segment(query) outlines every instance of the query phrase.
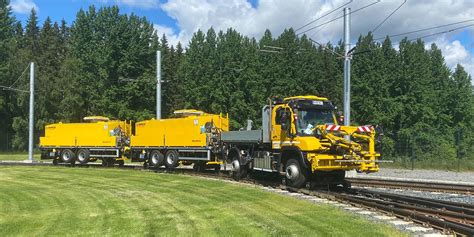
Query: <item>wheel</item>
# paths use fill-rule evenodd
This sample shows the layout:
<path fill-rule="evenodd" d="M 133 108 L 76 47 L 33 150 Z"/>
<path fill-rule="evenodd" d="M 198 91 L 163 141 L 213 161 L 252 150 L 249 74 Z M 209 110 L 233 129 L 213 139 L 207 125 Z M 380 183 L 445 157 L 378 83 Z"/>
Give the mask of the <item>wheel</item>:
<path fill-rule="evenodd" d="M 173 169 L 178 166 L 179 156 L 178 157 L 178 152 L 174 150 L 170 150 L 166 152 L 166 155 L 165 164 L 168 169 Z"/>
<path fill-rule="evenodd" d="M 149 162 L 148 162 L 150 167 L 157 168 L 162 165 L 164 161 L 164 157 L 162 153 L 161 152 L 157 150 L 152 150 L 149 157 Z"/>
<path fill-rule="evenodd" d="M 89 160 L 90 153 L 89 150 L 85 149 L 81 149 L 77 151 L 77 156 L 76 156 L 78 161 L 79 161 L 80 164 L 87 164 Z"/>
<path fill-rule="evenodd" d="M 247 167 L 244 165 L 242 165 L 238 157 L 234 159 L 231 164 L 231 175 L 233 179 L 239 180 L 243 178 L 247 175 Z"/>
<path fill-rule="evenodd" d="M 291 186 L 289 187 L 299 188 L 303 186 L 306 182 L 307 176 L 306 170 L 303 169 L 298 161 L 294 159 L 291 159 L 287 161 L 285 169 L 286 173 L 285 177 L 285 181 L 286 185 Z"/>
<path fill-rule="evenodd" d="M 58 159 L 54 158 L 52 162 L 54 166 L 57 166 L 58 164 Z"/>
<path fill-rule="evenodd" d="M 101 165 L 102 167 L 106 167 L 109 166 L 108 161 L 105 157 L 104 159 L 103 157 Z"/>
<path fill-rule="evenodd" d="M 66 163 L 69 163 L 73 164 L 74 162 L 74 152 L 71 152 L 73 151 L 69 149 L 65 149 L 61 152 L 61 156 L 60 156 L 62 161 Z"/>
<path fill-rule="evenodd" d="M 197 172 L 201 172 L 202 170 L 202 166 L 199 161 L 197 163 L 196 161 L 193 165 L 193 171 Z"/>
<path fill-rule="evenodd" d="M 116 163 L 117 163 L 119 167 L 124 167 L 124 160 L 117 160 Z"/>
<path fill-rule="evenodd" d="M 113 167 L 115 163 L 115 159 L 113 158 L 108 158 L 107 165 L 108 163 L 108 167 Z"/>

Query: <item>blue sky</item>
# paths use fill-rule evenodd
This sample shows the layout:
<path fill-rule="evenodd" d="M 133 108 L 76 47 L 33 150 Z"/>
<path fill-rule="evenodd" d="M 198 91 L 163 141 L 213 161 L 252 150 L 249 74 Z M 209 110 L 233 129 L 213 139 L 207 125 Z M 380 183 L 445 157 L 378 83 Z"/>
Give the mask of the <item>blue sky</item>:
<path fill-rule="evenodd" d="M 154 0 L 10 0 L 13 11 L 17 19 L 25 23 L 32 7 L 37 8 L 40 24 L 49 16 L 54 21 L 60 21 L 64 18 L 69 25 L 74 21 L 77 12 L 81 9 L 86 9 L 93 4 L 97 7 L 115 5 L 119 5 L 121 13 L 134 14 L 147 17 L 155 26 L 159 34 L 166 34 L 172 43 L 182 42 L 185 46 L 197 29 L 207 30 L 211 26 L 218 30 L 224 30 L 231 27 L 246 35 L 259 38 L 268 27 L 275 36 L 290 27 L 297 28 L 307 22 L 349 1 L 350 0 L 290 0 L 168 0 L 164 1 Z M 399 33 L 466 20 L 473 20 L 463 25 L 474 24 L 474 5 L 471 0 L 443 1 L 409 1 L 392 16 L 374 33 L 375 37 Z M 464 29 L 446 34 L 442 34 L 423 39 L 428 43 L 435 42 L 443 51 L 447 63 L 452 69 L 458 63 L 462 64 L 470 73 L 474 74 L 474 25 Z M 381 2 L 367 9 L 352 15 L 352 40 L 355 41 L 360 34 L 365 34 L 394 10 L 403 0 L 380 1 Z M 342 19 L 325 26 L 318 31 L 311 31 L 307 33 L 313 39 L 323 42 L 336 42 L 342 38 Z M 359 0 L 351 2 L 348 6 L 354 10 L 373 2 L 372 0 Z M 449 29 L 444 28 L 406 36 L 410 38 L 430 34 Z M 321 23 L 338 16 L 338 11 L 314 24 Z"/>
<path fill-rule="evenodd" d="M 94 5 L 98 8 L 102 6 L 118 5 L 113 1 L 97 1 L 89 0 L 85 1 L 77 0 L 35 0 L 34 2 L 39 9 L 38 13 L 38 17 L 41 23 L 49 16 L 54 21 L 60 21 L 64 18 L 69 25 L 74 21 L 77 12 L 81 9 L 87 10 L 89 6 Z M 155 23 L 159 23 L 178 29 L 175 21 L 170 17 L 160 8 L 150 8 L 146 9 L 138 7 L 120 4 L 120 11 L 127 14 L 134 13 L 137 15 L 146 17 L 151 21 Z M 24 23 L 26 23 L 29 14 L 23 13 L 15 13 L 16 18 Z"/>

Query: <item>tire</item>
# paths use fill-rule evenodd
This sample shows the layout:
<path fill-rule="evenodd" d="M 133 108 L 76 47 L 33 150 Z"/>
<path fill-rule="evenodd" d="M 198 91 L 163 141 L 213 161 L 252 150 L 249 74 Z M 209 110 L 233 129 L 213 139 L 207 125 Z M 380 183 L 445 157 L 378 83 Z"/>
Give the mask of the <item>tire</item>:
<path fill-rule="evenodd" d="M 201 162 L 198 161 L 194 163 L 193 166 L 193 171 L 197 172 L 201 172 L 203 167 L 202 166 Z"/>
<path fill-rule="evenodd" d="M 52 162 L 54 166 L 57 166 L 58 164 L 58 159 L 54 158 Z"/>
<path fill-rule="evenodd" d="M 69 149 L 64 149 L 61 153 L 60 157 L 61 159 L 64 163 L 68 163 L 73 164 L 75 160 L 75 155 L 73 151 Z"/>
<path fill-rule="evenodd" d="M 179 164 L 179 156 L 177 151 L 173 150 L 166 151 L 165 164 L 168 169 L 172 169 L 176 168 Z"/>
<path fill-rule="evenodd" d="M 108 161 L 105 157 L 104 159 L 103 157 L 101 165 L 102 167 L 106 167 L 109 166 Z"/>
<path fill-rule="evenodd" d="M 81 164 L 87 164 L 89 161 L 90 154 L 89 150 L 85 149 L 81 149 L 79 150 L 78 150 L 76 155 L 77 159 L 77 161 Z"/>
<path fill-rule="evenodd" d="M 158 150 L 152 150 L 150 154 L 148 163 L 150 168 L 157 168 L 162 165 L 164 161 L 164 157 L 162 153 Z"/>
<path fill-rule="evenodd" d="M 305 185 L 307 178 L 307 174 L 306 170 L 302 168 L 299 162 L 295 159 L 289 159 L 286 164 L 285 169 L 286 173 L 285 177 L 285 181 L 286 185 L 296 188 L 300 188 Z"/>

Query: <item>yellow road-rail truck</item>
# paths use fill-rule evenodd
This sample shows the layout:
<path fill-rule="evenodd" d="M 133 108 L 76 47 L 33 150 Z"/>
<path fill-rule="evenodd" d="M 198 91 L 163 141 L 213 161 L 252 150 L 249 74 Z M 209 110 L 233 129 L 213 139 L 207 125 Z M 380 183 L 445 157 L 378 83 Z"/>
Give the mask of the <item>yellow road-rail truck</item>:
<path fill-rule="evenodd" d="M 54 164 L 61 162 L 70 163 L 74 164 L 76 161 L 83 164 L 93 161 L 101 160 L 103 166 L 110 166 L 116 163 L 119 165 L 124 165 L 124 155 L 128 149 L 131 132 L 131 124 L 126 121 L 110 120 L 106 117 L 98 116 L 84 117 L 84 123 L 58 123 L 45 126 L 45 135 L 40 138 L 41 159 L 53 159 Z"/>
<path fill-rule="evenodd" d="M 270 172 L 282 175 L 284 181 L 288 186 L 298 187 L 320 183 L 335 185 L 351 185 L 345 181 L 345 171 L 354 170 L 367 173 L 379 171 L 378 160 L 380 155 L 375 149 L 376 138 L 374 128 L 370 126 L 339 126 L 334 112 L 335 108 L 327 98 L 312 96 L 298 96 L 282 99 L 271 99 L 268 104 L 262 108 L 262 128 L 257 130 L 222 132 L 221 137 L 221 146 L 228 162 L 231 163 L 233 176 L 239 178 L 250 172 Z"/>
<path fill-rule="evenodd" d="M 187 110 L 179 110 L 174 112 L 174 118 L 140 121 L 135 124 L 135 133 L 131 136 L 130 151 L 132 162 L 144 162 L 145 167 L 157 167 L 164 166 L 170 169 L 175 168 L 179 163 L 188 164 L 194 164 L 195 169 L 209 168 L 210 167 L 219 168 L 222 161 L 220 154 L 212 149 L 219 147 L 217 143 L 220 139 L 219 135 L 223 132 L 229 130 L 229 121 L 228 116 L 209 114 L 196 110 L 189 109 Z"/>

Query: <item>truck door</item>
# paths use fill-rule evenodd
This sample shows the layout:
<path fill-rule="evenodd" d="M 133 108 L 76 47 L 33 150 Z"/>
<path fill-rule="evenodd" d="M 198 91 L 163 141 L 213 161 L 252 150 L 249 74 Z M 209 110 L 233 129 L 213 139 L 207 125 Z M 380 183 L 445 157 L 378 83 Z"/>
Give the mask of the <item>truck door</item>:
<path fill-rule="evenodd" d="M 272 114 L 272 118 L 273 120 L 271 136 L 272 146 L 273 149 L 280 149 L 283 141 L 287 140 L 287 136 L 286 131 L 282 128 L 282 124 L 286 119 L 286 124 L 287 122 L 289 127 L 291 124 L 291 114 L 290 109 L 287 105 L 283 105 L 281 106 L 277 106 L 273 109 Z"/>

